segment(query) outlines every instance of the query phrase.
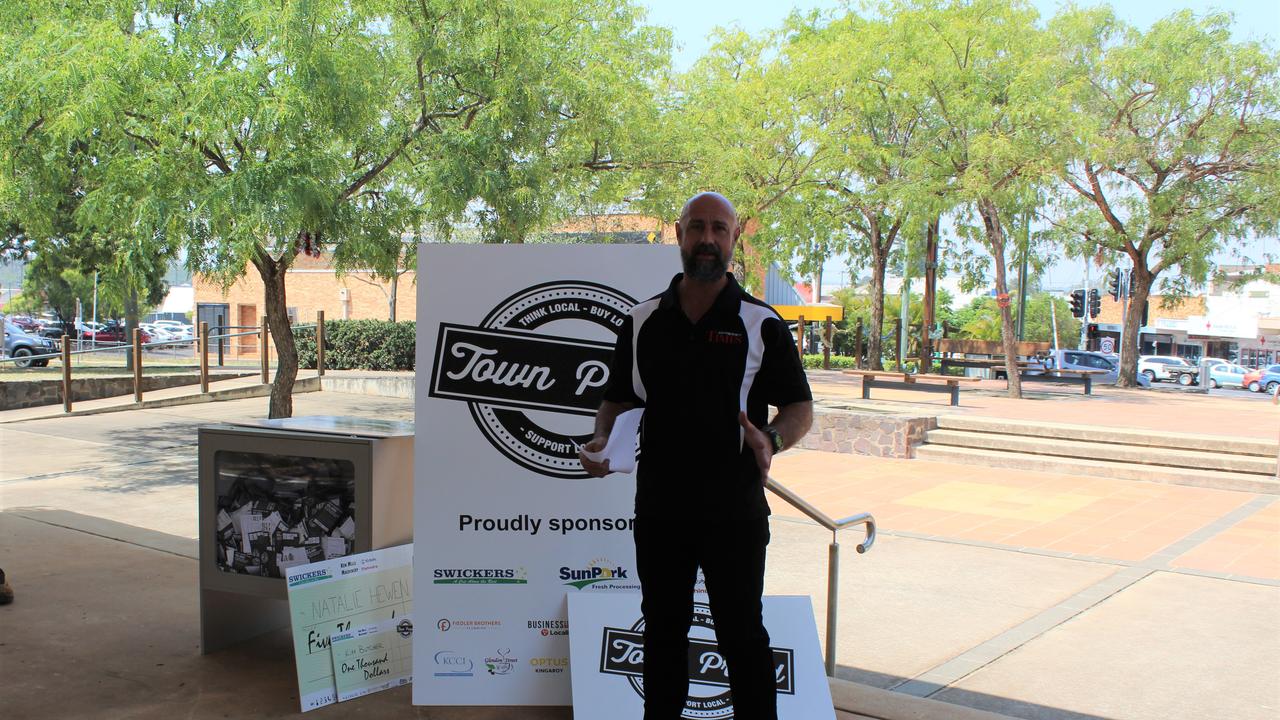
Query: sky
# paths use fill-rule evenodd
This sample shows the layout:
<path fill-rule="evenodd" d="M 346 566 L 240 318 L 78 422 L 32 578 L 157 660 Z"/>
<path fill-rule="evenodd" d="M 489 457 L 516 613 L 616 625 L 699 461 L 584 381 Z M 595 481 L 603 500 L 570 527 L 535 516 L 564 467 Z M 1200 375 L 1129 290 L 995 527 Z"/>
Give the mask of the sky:
<path fill-rule="evenodd" d="M 779 25 L 792 9 L 808 10 L 839 8 L 847 3 L 835 0 L 699 0 L 637 0 L 649 10 L 648 23 L 671 28 L 676 46 L 674 61 L 676 71 L 687 70 L 710 46 L 708 38 L 717 26 L 735 26 L 753 34 Z M 1076 4 L 1087 7 L 1110 4 L 1121 19 L 1141 29 L 1177 10 L 1189 9 L 1198 14 L 1226 10 L 1234 15 L 1233 35 L 1237 41 L 1257 40 L 1266 42 L 1273 48 L 1280 47 L 1280 0 L 1119 0 L 1109 3 L 1092 0 L 1081 0 Z M 1083 281 L 1083 263 L 1078 261 L 1061 261 L 1046 271 L 1043 281 L 1045 288 L 1078 285 Z M 848 276 L 844 259 L 836 258 L 828 262 L 824 270 L 824 293 Z M 1269 238 L 1257 242 L 1247 253 L 1255 260 L 1268 253 L 1280 256 L 1280 240 Z M 1042 16 L 1052 16 L 1064 3 L 1059 0 L 1032 0 Z M 1217 257 L 1218 263 L 1231 263 L 1234 257 Z"/>

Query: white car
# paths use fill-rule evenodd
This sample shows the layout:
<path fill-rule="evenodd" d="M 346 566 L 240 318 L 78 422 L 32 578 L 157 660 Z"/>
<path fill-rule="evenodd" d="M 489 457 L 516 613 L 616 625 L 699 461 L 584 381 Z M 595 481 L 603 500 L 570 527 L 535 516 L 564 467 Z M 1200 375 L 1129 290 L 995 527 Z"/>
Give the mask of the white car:
<path fill-rule="evenodd" d="M 1178 373 L 1170 373 L 1170 366 L 1186 371 L 1195 368 L 1191 364 L 1181 357 L 1171 356 L 1140 356 L 1138 366 L 1138 372 L 1145 375 L 1153 382 L 1174 379 Z"/>

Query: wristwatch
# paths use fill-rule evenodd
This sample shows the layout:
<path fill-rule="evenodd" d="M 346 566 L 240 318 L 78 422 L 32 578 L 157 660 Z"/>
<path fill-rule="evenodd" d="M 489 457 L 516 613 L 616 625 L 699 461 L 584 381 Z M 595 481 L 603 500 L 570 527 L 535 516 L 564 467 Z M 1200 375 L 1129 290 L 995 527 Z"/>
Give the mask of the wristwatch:
<path fill-rule="evenodd" d="M 781 435 L 776 429 L 771 426 L 766 425 L 762 430 L 771 439 L 774 454 L 778 453 L 782 451 L 784 447 L 784 441 Z"/>

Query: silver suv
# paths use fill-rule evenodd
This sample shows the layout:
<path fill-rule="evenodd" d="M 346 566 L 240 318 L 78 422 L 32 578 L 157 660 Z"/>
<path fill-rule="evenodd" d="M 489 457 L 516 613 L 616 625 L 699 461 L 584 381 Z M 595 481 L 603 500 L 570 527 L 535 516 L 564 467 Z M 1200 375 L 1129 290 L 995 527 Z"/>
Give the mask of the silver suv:
<path fill-rule="evenodd" d="M 1115 384 L 1118 377 L 1119 356 L 1090 351 L 1060 350 L 1055 354 L 1050 355 L 1044 360 L 1045 367 L 1069 370 L 1099 370 L 1105 373 L 1093 376 L 1093 382 L 1100 384 Z M 1137 375 L 1137 382 L 1141 387 L 1150 387 L 1150 378 L 1140 371 Z"/>

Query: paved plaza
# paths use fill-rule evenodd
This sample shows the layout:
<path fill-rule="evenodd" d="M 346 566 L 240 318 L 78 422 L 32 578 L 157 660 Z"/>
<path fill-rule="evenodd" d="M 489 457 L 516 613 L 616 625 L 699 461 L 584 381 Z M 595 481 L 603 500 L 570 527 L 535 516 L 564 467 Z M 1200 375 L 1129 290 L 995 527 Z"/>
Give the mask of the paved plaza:
<path fill-rule="evenodd" d="M 842 531 L 838 673 L 857 700 L 840 717 L 993 718 L 979 709 L 1014 718 L 1084 720 L 1268 719 L 1280 716 L 1280 506 L 1275 495 L 913 460 L 902 460 L 797 450 L 776 459 L 773 477 L 833 517 L 871 511 L 880 525 L 876 545 L 863 556 L 852 551 L 862 531 Z M 9 574 L 19 599 L 0 611 L 0 715 L 7 717 L 272 717 L 296 714 L 296 690 L 288 641 L 282 632 L 213 656 L 199 656 L 196 596 L 196 427 L 263 416 L 265 397 L 62 417 L 30 411 L 0 412 L 0 564 Z M 1280 428 L 1280 409 L 1260 398 L 1103 390 L 1090 399 L 1071 391 L 1035 392 L 1032 399 L 1012 402 L 985 382 L 952 409 L 937 397 L 880 391 L 871 406 L 1004 417 L 1273 439 Z M 810 595 L 823 632 L 828 532 L 775 498 L 767 593 Z M 313 717 L 569 718 L 568 710 L 413 709 L 401 689 L 315 712 Z M 327 414 L 412 420 L 412 400 L 325 391 L 296 395 L 294 415 Z M 836 373 L 813 373 L 814 390 L 824 403 L 859 402 L 857 382 Z"/>

